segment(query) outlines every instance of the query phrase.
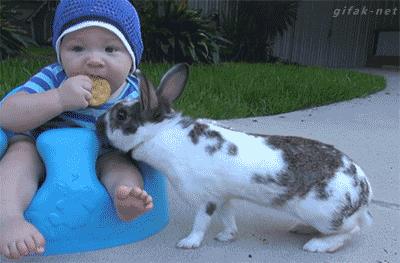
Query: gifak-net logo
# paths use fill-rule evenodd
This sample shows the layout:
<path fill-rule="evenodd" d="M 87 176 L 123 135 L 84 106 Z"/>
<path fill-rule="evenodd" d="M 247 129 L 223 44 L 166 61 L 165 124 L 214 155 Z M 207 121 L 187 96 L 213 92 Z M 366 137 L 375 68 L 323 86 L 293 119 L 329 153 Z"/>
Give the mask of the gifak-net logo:
<path fill-rule="evenodd" d="M 340 16 L 361 16 L 359 15 L 365 16 L 369 15 L 382 16 L 398 16 L 399 14 L 399 9 L 398 7 L 388 8 L 367 8 L 367 6 L 359 6 L 361 7 L 353 6 L 346 7 L 345 5 L 343 8 L 337 8 L 333 10 L 332 18 L 336 18 Z"/>

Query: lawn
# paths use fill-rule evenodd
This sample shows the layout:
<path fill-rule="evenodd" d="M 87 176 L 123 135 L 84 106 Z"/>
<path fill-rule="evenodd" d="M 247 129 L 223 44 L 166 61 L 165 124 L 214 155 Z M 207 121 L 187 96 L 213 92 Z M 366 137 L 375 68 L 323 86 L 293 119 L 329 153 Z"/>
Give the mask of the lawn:
<path fill-rule="evenodd" d="M 188 84 L 184 93 L 176 104 L 176 108 L 194 117 L 199 117 L 219 119 L 241 118 L 245 117 L 269 115 L 281 113 L 333 103 L 359 97 L 363 97 L 381 90 L 385 87 L 385 81 L 383 77 L 356 72 L 350 70 L 334 69 L 277 64 L 224 63 L 217 65 L 194 65 L 190 67 L 190 75 Z M 4 96 L 5 92 L 22 83 L 42 67 L 53 62 L 54 57 L 50 49 L 35 49 L 31 54 L 7 60 L 0 61 L 0 97 Z M 151 64 L 143 63 L 141 69 L 156 86 L 161 77 L 171 65 L 163 64 Z"/>

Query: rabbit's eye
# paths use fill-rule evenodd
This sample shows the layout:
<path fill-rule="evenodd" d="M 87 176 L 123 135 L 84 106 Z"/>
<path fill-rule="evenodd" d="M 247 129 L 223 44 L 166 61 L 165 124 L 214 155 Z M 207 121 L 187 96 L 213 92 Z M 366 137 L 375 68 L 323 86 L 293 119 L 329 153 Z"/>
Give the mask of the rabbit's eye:
<path fill-rule="evenodd" d="M 123 121 L 126 120 L 127 116 L 127 114 L 126 110 L 122 109 L 118 110 L 118 111 L 116 116 L 119 121 Z"/>

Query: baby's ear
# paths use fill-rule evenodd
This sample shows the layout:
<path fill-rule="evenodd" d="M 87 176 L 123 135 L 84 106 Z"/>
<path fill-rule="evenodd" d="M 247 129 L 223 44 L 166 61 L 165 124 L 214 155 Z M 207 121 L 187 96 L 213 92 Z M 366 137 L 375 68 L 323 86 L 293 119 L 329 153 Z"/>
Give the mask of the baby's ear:
<path fill-rule="evenodd" d="M 170 69 L 168 71 L 163 77 L 160 82 L 160 84 L 157 90 L 157 94 L 164 99 L 170 104 L 178 98 L 181 94 L 184 89 L 187 82 L 189 71 L 189 67 L 186 63 L 182 63 L 174 66 Z"/>
<path fill-rule="evenodd" d="M 155 109 L 158 105 L 158 101 L 153 84 L 145 77 L 145 75 L 138 70 L 136 70 L 135 74 L 138 78 L 140 87 L 140 101 L 142 109 L 143 110 L 148 110 Z"/>

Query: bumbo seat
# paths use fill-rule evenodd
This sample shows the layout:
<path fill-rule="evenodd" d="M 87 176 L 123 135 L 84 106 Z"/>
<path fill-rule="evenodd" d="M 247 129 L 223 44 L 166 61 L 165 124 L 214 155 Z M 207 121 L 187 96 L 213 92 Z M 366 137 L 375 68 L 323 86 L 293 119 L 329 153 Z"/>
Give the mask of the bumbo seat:
<path fill-rule="evenodd" d="M 167 180 L 160 173 L 144 163 L 137 163 L 143 176 L 145 189 L 153 198 L 154 205 L 153 209 L 130 222 L 121 221 L 118 217 L 110 197 L 105 188 L 99 181 L 96 175 L 95 165 L 99 150 L 99 143 L 95 132 L 82 128 L 64 128 L 50 130 L 43 133 L 37 138 L 37 148 L 44 162 L 46 169 L 46 179 L 37 192 L 25 213 L 26 219 L 38 228 L 46 239 L 45 255 L 51 255 L 87 251 L 116 246 L 142 240 L 162 230 L 168 223 Z M 7 138 L 0 129 L 0 154 L 5 153 L 7 146 Z"/>

